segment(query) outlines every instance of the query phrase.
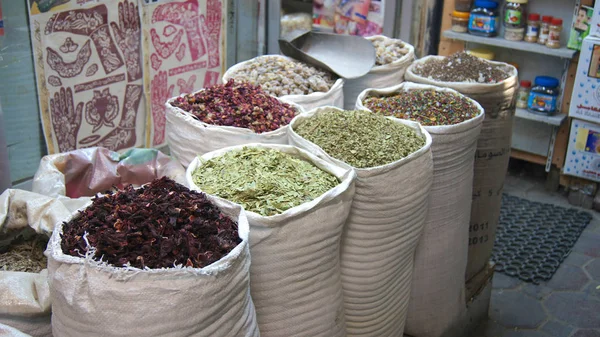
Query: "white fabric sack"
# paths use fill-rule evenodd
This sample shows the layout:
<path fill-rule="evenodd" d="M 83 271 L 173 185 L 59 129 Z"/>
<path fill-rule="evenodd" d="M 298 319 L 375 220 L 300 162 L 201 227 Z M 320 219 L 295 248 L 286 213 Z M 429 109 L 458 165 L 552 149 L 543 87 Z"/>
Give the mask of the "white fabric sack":
<path fill-rule="evenodd" d="M 423 77 L 415 74 L 415 68 L 431 59 L 444 58 L 440 56 L 428 56 L 414 62 L 406 72 L 405 79 L 409 81 L 453 89 L 477 101 L 485 111 L 485 116 L 478 141 L 475 157 L 471 215 L 470 224 L 468 259 L 466 277 L 467 282 L 486 266 L 491 255 L 500 213 L 503 186 L 510 157 L 513 118 L 515 113 L 515 99 L 518 86 L 518 71 L 512 66 L 502 62 L 485 61 L 491 64 L 503 66 L 511 76 L 500 83 L 490 84 L 455 82 L 442 82 Z"/>
<path fill-rule="evenodd" d="M 316 109 L 294 119 L 291 124 L 290 137 L 291 144 L 301 147 L 318 156 L 344 168 L 353 168 L 357 175 L 355 195 L 341 241 L 341 258 L 342 284 L 344 291 L 344 303 L 348 336 L 363 336 L 392 337 L 402 336 L 409 302 L 413 267 L 414 253 L 422 231 L 428 206 L 428 200 L 432 179 L 433 169 L 431 149 L 432 139 L 428 132 L 417 123 L 394 118 L 390 119 L 413 128 L 427 140 L 422 148 L 402 159 L 386 165 L 363 169 L 355 168 L 326 154 L 321 148 L 296 134 L 293 129 L 309 117 L 334 107 Z"/>
<path fill-rule="evenodd" d="M 393 86 L 404 82 L 404 74 L 415 59 L 414 47 L 408 43 L 404 42 L 409 52 L 401 58 L 389 64 L 384 65 L 374 66 L 366 75 L 353 79 L 345 79 L 344 88 L 344 109 L 349 110 L 354 109 L 358 95 L 364 90 L 368 88 L 384 88 Z M 377 35 L 365 38 L 370 41 L 383 40 L 395 40 L 382 35 Z"/>
<path fill-rule="evenodd" d="M 0 324 L 0 336 L 7 337 L 32 337 L 31 335 L 27 334 L 24 333 L 10 326 L 2 324 Z"/>
<path fill-rule="evenodd" d="M 0 271 L 0 323 L 8 325 L 32 336 L 52 336 L 50 323 L 51 311 L 50 297 L 47 280 L 47 270 L 45 269 L 38 273 Z M 73 212 L 57 199 L 22 190 L 9 189 L 0 195 L 0 231 L 21 229 L 29 226 L 38 233 L 50 236 L 56 223 L 68 218 Z"/>
<path fill-rule="evenodd" d="M 172 106 L 170 103 L 174 98 L 166 102 L 167 134 L 167 139 L 171 154 L 175 157 L 186 167 L 193 161 L 196 156 L 231 146 L 242 145 L 252 143 L 279 144 L 288 145 L 288 133 L 289 125 L 285 125 L 276 130 L 259 134 L 249 129 L 237 127 L 213 125 L 202 122 L 194 118 L 192 114 L 180 108 Z M 304 113 L 304 109 L 300 106 L 287 100 L 279 99 L 282 102 L 289 104 L 296 109 L 298 115 Z"/>
<path fill-rule="evenodd" d="M 327 92 L 316 92 L 306 95 L 286 95 L 279 97 L 284 100 L 293 102 L 301 106 L 306 111 L 323 106 L 330 106 L 343 107 L 344 103 L 344 81 L 342 78 L 338 78 Z M 228 69 L 223 76 L 223 83 L 227 82 L 230 78 L 235 78 L 234 74 L 241 69 L 248 63 L 256 59 L 265 57 L 286 59 L 290 61 L 294 59 L 281 55 L 263 55 L 237 64 Z"/>
<path fill-rule="evenodd" d="M 431 135 L 434 173 L 424 231 L 416 250 L 413 280 L 405 333 L 411 336 L 426 337 L 440 337 L 445 335 L 466 312 L 465 288 L 464 277 L 467 262 L 468 230 L 471 211 L 470 201 L 472 192 L 474 156 L 477 142 L 484 116 L 484 110 L 477 102 L 470 100 L 480 111 L 478 116 L 454 125 L 423 126 Z M 382 89 L 367 89 L 360 94 L 356 103 L 356 109 L 366 109 L 362 103 L 366 97 L 387 95 L 415 90 L 433 90 L 461 95 L 451 89 L 406 82 L 393 87 Z"/>
<path fill-rule="evenodd" d="M 250 269 L 252 298 L 255 304 L 260 331 L 262 337 L 313 336 L 332 337 L 345 335 L 339 253 L 341 235 L 353 199 L 355 173 L 351 170 L 341 168 L 295 147 L 290 146 L 263 144 L 252 144 L 247 146 L 275 149 L 305 160 L 337 177 L 341 182 L 335 187 L 312 201 L 305 203 L 273 216 L 265 216 L 249 211 L 247 213 L 250 226 L 250 250 L 252 258 L 252 264 Z M 245 146 L 236 146 L 212 152 L 195 159 L 187 169 L 187 178 L 191 189 L 200 189 L 193 183 L 192 174 L 202 162 L 220 156 L 229 151 L 243 148 Z M 232 202 L 216 197 L 223 203 Z"/>
<path fill-rule="evenodd" d="M 248 223 L 244 211 L 238 206 L 219 206 L 223 212 L 238 222 L 239 234 L 243 241 L 228 254 L 217 262 L 203 268 L 182 267 L 157 269 L 119 268 L 93 260 L 91 256 L 77 257 L 64 254 L 61 247 L 62 222 L 57 224 L 47 248 L 50 291 L 52 302 L 52 327 L 54 336 L 146 336 L 209 336 L 213 337 L 248 336 L 259 336 L 254 307 L 250 296 L 249 281 L 250 259 L 248 245 Z"/>

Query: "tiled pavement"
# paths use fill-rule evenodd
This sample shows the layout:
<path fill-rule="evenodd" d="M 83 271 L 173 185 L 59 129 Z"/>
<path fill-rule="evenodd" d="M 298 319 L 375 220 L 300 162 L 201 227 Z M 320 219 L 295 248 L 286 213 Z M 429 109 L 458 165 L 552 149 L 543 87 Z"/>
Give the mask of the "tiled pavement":
<path fill-rule="evenodd" d="M 567 259 L 563 262 L 551 280 L 539 285 L 527 283 L 500 273 L 496 273 L 493 280 L 493 289 L 488 321 L 484 322 L 471 337 L 600 337 L 600 213 L 589 210 L 595 216 L 575 245 Z M 505 192 L 514 195 L 536 201 L 550 203 L 570 208 L 565 195 L 558 193 L 549 193 L 545 191 L 543 181 L 509 175 L 505 184 Z"/>

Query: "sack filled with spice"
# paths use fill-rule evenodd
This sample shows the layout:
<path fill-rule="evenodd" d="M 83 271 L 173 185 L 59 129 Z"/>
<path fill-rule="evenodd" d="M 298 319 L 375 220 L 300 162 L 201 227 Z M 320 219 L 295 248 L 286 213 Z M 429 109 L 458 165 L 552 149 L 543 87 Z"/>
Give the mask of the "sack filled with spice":
<path fill-rule="evenodd" d="M 51 336 L 51 307 L 49 290 L 47 280 L 46 258 L 44 254 L 48 240 L 56 223 L 68 218 L 73 212 L 58 199 L 22 190 L 9 189 L 0 194 L 0 324 L 5 324 L 33 336 Z"/>
<path fill-rule="evenodd" d="M 51 155 L 44 156 L 41 161 L 33 180 L 32 191 L 48 196 L 58 198 L 66 197 L 72 199 L 81 198 L 87 200 L 99 192 L 103 192 L 114 187 L 121 188 L 130 184 L 139 186 L 161 177 L 166 176 L 181 183 L 185 182 L 185 170 L 176 160 L 155 149 L 131 149 L 121 154 L 101 147 L 92 147 Z M 75 205 L 75 210 L 84 206 L 80 203 Z"/>
<path fill-rule="evenodd" d="M 405 333 L 412 336 L 427 337 L 438 337 L 446 335 L 466 312 L 465 287 L 464 276 L 466 268 L 473 174 L 474 156 L 484 114 L 483 108 L 475 101 L 466 97 L 451 89 L 406 82 L 399 85 L 383 89 L 367 89 L 360 94 L 356 103 L 356 109 L 368 109 L 377 114 L 415 121 L 420 123 L 431 134 L 432 140 L 431 150 L 433 157 L 433 181 L 429 198 L 429 205 L 423 233 L 416 250 L 411 294 L 408 311 Z"/>
<path fill-rule="evenodd" d="M 412 276 L 414 253 L 424 225 L 433 172 L 431 148 L 431 135 L 416 122 L 380 116 L 364 110 L 346 111 L 331 107 L 322 107 L 297 117 L 291 123 L 290 142 L 332 163 L 357 172 L 356 190 L 349 216 L 345 225 L 341 243 L 341 266 L 345 313 L 348 336 L 402 336 L 407 312 Z"/>
<path fill-rule="evenodd" d="M 243 209 L 235 205 L 216 205 L 210 196 L 193 191 L 164 177 L 136 189 L 132 186 L 94 198 L 90 206 L 81 210 L 65 221 L 57 224 L 47 249 L 50 292 L 52 301 L 52 328 L 55 336 L 259 336 L 254 307 L 250 296 L 249 281 L 250 259 L 248 245 L 248 223 Z"/>
<path fill-rule="evenodd" d="M 0 336 L 7 337 L 33 337 L 30 335 L 22 332 L 10 326 L 2 324 L 0 324 Z"/>
<path fill-rule="evenodd" d="M 329 163 L 295 147 L 283 145 L 252 144 L 217 150 L 195 159 L 187 169 L 187 180 L 191 187 L 219 197 L 223 203 L 240 203 L 247 212 L 250 227 L 251 279 L 251 293 L 255 304 L 261 336 L 345 336 L 339 256 L 340 239 L 354 193 L 354 172 Z"/>
<path fill-rule="evenodd" d="M 385 88 L 399 84 L 404 81 L 404 74 L 406 70 L 415 59 L 414 47 L 411 45 L 399 39 L 394 39 L 379 35 L 365 38 L 372 42 L 375 48 L 376 54 L 376 61 L 375 65 L 366 75 L 353 79 L 346 79 L 344 85 L 344 109 L 350 110 L 355 108 L 356 100 L 359 94 L 364 90 L 368 88 Z"/>
<path fill-rule="evenodd" d="M 518 71 L 512 66 L 505 63 L 486 60 L 461 52 L 447 57 L 437 56 L 428 56 L 416 61 L 410 66 L 405 75 L 405 80 L 419 83 L 451 88 L 476 101 L 485 109 L 485 115 L 475 154 L 475 158 L 470 226 L 477 227 L 477 231 L 470 232 L 468 246 L 468 259 L 466 275 L 467 282 L 486 267 L 492 251 L 499 218 L 503 186 L 510 155 L 513 119 L 515 112 L 515 100 L 518 87 Z"/>
<path fill-rule="evenodd" d="M 298 104 L 305 110 L 327 105 L 341 107 L 344 103 L 344 80 L 336 77 L 332 74 L 288 57 L 280 55 L 263 55 L 237 64 L 228 69 L 223 76 L 223 82 L 233 79 L 258 85 L 269 94 Z"/>
<path fill-rule="evenodd" d="M 182 95 L 167 101 L 167 138 L 171 152 L 186 168 L 196 156 L 227 147 L 252 143 L 288 144 L 288 125 L 295 116 L 304 112 L 299 105 L 273 97 L 256 85 L 231 80 L 223 84 L 218 84 L 201 90 L 195 93 Z"/>

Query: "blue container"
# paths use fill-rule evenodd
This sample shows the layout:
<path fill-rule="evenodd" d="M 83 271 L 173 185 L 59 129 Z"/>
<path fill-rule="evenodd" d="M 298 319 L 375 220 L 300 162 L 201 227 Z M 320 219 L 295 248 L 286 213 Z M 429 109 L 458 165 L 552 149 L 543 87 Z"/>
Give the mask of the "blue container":
<path fill-rule="evenodd" d="M 498 35 L 498 8 L 499 6 L 497 2 L 488 0 L 476 0 L 470 15 L 468 29 L 470 34 L 488 37 L 492 37 Z"/>
<path fill-rule="evenodd" d="M 528 102 L 528 110 L 532 112 L 541 113 L 548 115 L 551 115 L 555 113 L 557 109 L 557 102 L 560 91 L 559 86 L 559 80 L 555 78 L 546 76 L 539 76 L 535 78 L 535 85 L 531 90 Z"/>

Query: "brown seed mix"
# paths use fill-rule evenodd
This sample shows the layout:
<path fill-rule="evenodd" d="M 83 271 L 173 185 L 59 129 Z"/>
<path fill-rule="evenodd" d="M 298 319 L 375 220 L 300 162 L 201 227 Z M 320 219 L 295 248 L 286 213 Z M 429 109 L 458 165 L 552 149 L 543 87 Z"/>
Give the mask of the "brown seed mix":
<path fill-rule="evenodd" d="M 471 82 L 491 84 L 501 82 L 508 78 L 509 74 L 505 67 L 494 65 L 486 61 L 465 52 L 459 52 L 442 59 L 432 59 L 424 63 L 419 64 L 414 67 L 414 72 L 418 75 L 434 80 L 445 82 Z"/>
<path fill-rule="evenodd" d="M 6 239 L 11 242 L 6 246 L 0 247 L 0 271 L 8 271 L 23 272 L 38 273 L 47 267 L 47 259 L 44 253 L 49 239 L 47 235 L 41 234 L 37 234 L 29 227 L 26 235 L 20 236 L 12 240 Z M 10 231 L 1 237 L 11 236 Z"/>
<path fill-rule="evenodd" d="M 230 80 L 224 84 L 219 84 L 206 88 L 195 94 L 189 94 L 175 98 L 170 104 L 190 113 L 197 119 L 207 124 L 245 128 L 249 129 L 257 133 L 262 133 L 276 130 L 290 123 L 296 114 L 296 109 L 289 104 L 281 102 L 264 91 L 257 85 Z"/>

